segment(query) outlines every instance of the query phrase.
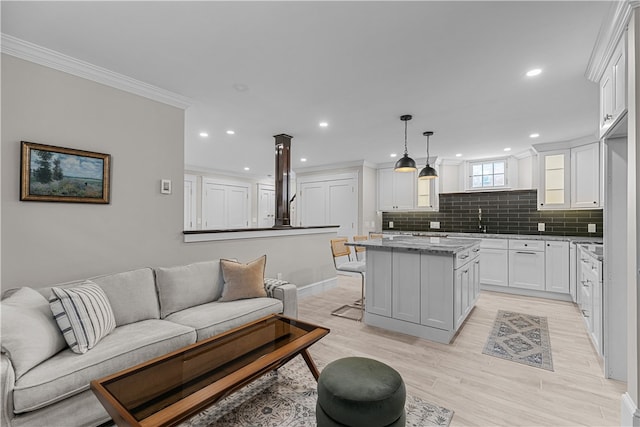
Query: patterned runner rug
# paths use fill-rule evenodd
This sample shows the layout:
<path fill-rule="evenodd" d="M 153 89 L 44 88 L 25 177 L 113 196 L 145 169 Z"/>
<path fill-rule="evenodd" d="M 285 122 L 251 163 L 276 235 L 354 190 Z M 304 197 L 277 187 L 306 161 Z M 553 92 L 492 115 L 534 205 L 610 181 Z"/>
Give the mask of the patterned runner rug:
<path fill-rule="evenodd" d="M 266 375 L 185 422 L 180 427 L 228 426 L 259 427 L 299 427 L 316 426 L 315 411 L 317 397 L 316 382 L 302 358 L 299 356 L 277 371 Z M 427 426 L 448 426 L 453 416 L 453 411 L 429 403 L 419 398 L 407 395 L 406 404 L 407 419 L 406 426 L 422 427 Z"/>
<path fill-rule="evenodd" d="M 519 313 L 499 310 L 491 333 L 484 348 L 482 353 L 535 367 L 553 371 L 553 366 L 550 341 L 546 317 L 535 316 Z"/>

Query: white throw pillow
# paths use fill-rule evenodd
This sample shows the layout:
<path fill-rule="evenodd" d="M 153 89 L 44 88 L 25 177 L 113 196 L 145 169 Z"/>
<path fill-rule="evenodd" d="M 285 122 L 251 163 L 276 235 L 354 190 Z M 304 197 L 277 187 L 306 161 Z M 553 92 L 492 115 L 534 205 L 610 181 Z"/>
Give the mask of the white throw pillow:
<path fill-rule="evenodd" d="M 65 348 L 66 344 L 53 316 L 46 298 L 34 289 L 26 287 L 20 289 L 0 302 L 1 324 L 2 352 L 7 354 L 11 361 L 17 379 L 34 367 L 51 357 Z"/>
<path fill-rule="evenodd" d="M 73 352 L 80 354 L 85 353 L 94 346 L 114 329 L 116 324 L 114 315 L 108 299 L 103 290 L 96 284 L 87 280 L 82 284 L 74 287 L 66 288 L 53 287 L 51 296 L 49 301 L 51 310 L 66 341 Z"/>

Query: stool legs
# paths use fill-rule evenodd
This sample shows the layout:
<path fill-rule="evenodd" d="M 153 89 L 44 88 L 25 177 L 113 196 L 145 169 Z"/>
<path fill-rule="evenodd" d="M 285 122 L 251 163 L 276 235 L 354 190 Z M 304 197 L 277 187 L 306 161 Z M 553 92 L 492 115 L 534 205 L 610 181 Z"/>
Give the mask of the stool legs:
<path fill-rule="evenodd" d="M 344 305 L 332 311 L 331 314 L 338 317 L 342 317 L 358 321 L 362 321 L 364 313 L 365 304 L 364 287 L 364 274 L 360 272 L 361 276 L 361 298 L 353 303 Z M 360 313 L 358 317 L 351 316 L 347 314 L 350 309 L 356 309 L 360 311 Z"/>

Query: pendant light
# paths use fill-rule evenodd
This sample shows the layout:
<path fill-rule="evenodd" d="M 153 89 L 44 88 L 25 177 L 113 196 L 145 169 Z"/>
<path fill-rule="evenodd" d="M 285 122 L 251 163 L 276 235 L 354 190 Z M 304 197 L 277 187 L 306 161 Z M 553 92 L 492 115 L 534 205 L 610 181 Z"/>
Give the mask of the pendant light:
<path fill-rule="evenodd" d="M 394 171 L 399 172 L 412 172 L 417 170 L 416 165 L 414 160 L 408 156 L 407 145 L 407 121 L 412 119 L 412 115 L 403 115 L 399 118 L 405 123 L 404 152 L 404 154 L 402 158 L 397 161 L 394 168 Z"/>
<path fill-rule="evenodd" d="M 426 141 L 427 153 L 426 165 L 421 171 L 418 178 L 420 180 L 427 180 L 436 178 L 438 176 L 436 170 L 429 165 L 429 137 L 435 133 L 431 131 L 427 131 L 422 134 L 427 137 Z"/>

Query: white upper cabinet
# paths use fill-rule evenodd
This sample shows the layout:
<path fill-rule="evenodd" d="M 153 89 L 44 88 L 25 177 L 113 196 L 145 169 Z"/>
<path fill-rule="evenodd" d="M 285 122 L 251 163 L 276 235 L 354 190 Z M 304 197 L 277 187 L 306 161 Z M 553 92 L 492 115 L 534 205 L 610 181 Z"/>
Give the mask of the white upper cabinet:
<path fill-rule="evenodd" d="M 435 180 L 417 180 L 417 172 L 395 172 L 393 168 L 378 169 L 378 209 L 382 211 L 405 210 L 411 210 L 415 209 L 426 210 L 432 210 L 436 209 L 437 199 L 435 189 Z"/>
<path fill-rule="evenodd" d="M 600 143 L 595 141 L 594 143 L 573 147 L 569 149 L 546 151 L 539 151 L 540 186 L 538 192 L 538 206 L 539 210 L 556 209 L 588 209 L 599 208 L 601 204 L 600 190 L 601 192 Z"/>
<path fill-rule="evenodd" d="M 600 206 L 600 151 L 599 142 L 578 147 L 571 149 L 571 208 L 595 208 Z"/>
<path fill-rule="evenodd" d="M 540 153 L 539 159 L 540 169 L 540 187 L 538 191 L 538 201 L 539 209 L 566 209 L 570 207 L 570 150 L 557 150 Z"/>
<path fill-rule="evenodd" d="M 415 172 L 395 172 L 393 168 L 378 169 L 378 202 L 379 210 L 387 211 L 394 210 L 408 210 L 414 208 L 416 195 L 416 182 L 417 180 Z"/>
<path fill-rule="evenodd" d="M 605 135 L 608 130 L 627 109 L 626 94 L 626 48 L 625 37 L 622 38 L 615 49 L 600 81 L 600 136 Z"/>

